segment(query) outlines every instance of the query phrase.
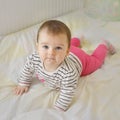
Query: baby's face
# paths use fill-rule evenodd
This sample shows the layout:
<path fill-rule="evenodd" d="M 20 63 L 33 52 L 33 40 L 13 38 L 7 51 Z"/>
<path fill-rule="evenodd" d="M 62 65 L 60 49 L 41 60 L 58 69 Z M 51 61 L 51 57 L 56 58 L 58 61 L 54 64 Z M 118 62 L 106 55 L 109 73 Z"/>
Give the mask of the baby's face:
<path fill-rule="evenodd" d="M 56 70 L 59 66 L 64 60 L 65 58 L 68 54 L 69 53 L 68 42 L 67 36 L 65 34 L 61 34 L 55 35 L 50 33 L 49 34 L 45 28 L 44 30 L 42 30 L 39 34 L 39 40 L 38 40 L 39 42 L 37 44 L 37 48 L 40 58 L 42 61 L 44 66 L 47 71 L 52 71 Z"/>

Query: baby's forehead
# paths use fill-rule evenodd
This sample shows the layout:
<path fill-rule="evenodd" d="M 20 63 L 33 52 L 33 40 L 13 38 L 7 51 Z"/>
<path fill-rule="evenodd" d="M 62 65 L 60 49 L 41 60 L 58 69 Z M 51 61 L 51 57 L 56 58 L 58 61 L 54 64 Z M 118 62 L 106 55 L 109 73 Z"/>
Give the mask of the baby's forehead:
<path fill-rule="evenodd" d="M 50 36 L 54 36 L 65 35 L 67 38 L 67 34 L 65 32 L 61 32 L 51 31 L 47 29 L 44 29 L 40 31 L 39 34 L 41 35 L 42 34 L 46 34 Z"/>

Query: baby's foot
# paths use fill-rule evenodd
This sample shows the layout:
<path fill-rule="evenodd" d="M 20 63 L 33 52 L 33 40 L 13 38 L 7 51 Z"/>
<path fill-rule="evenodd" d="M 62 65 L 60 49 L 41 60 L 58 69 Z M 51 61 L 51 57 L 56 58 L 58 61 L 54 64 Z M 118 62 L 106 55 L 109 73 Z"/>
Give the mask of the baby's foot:
<path fill-rule="evenodd" d="M 103 42 L 107 47 L 110 54 L 112 55 L 116 53 L 116 49 L 115 48 L 109 41 L 105 40 L 103 40 Z"/>
<path fill-rule="evenodd" d="M 80 39 L 76 37 L 75 37 L 71 39 L 71 45 L 76 46 L 74 47 L 79 47 L 80 45 Z"/>

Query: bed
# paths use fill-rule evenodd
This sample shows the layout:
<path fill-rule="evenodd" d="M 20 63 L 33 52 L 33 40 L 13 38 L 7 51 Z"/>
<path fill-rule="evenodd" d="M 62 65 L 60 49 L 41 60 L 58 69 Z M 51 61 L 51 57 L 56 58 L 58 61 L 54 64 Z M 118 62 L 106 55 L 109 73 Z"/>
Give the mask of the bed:
<path fill-rule="evenodd" d="M 119 20 L 115 21 L 116 20 L 110 20 L 100 19 L 99 17 L 95 17 L 91 15 L 85 10 L 81 10 L 80 5 L 78 10 L 77 2 L 73 9 L 69 9 L 53 16 L 50 16 L 43 19 L 44 17 L 39 21 L 33 23 L 34 19 L 28 27 L 23 24 L 22 23 L 22 27 L 18 26 L 15 28 L 7 29 L 1 32 L 0 41 L 0 120 L 34 120 L 32 119 L 39 120 L 120 120 L 120 116 L 119 112 L 120 108 L 120 51 L 120 24 Z M 39 27 L 46 19 L 55 19 L 63 21 L 71 29 L 72 37 L 76 37 L 80 38 L 82 34 L 85 36 L 85 40 L 81 43 L 84 50 L 90 54 L 93 50 L 103 38 L 108 39 L 116 47 L 117 53 L 112 56 L 108 55 L 102 67 L 93 73 L 89 75 L 80 78 L 78 86 L 75 95 L 74 99 L 69 109 L 65 112 L 61 112 L 51 109 L 51 107 L 55 101 L 59 93 L 60 92 L 48 88 L 39 82 L 35 76 L 33 76 L 33 82 L 28 93 L 24 94 L 21 96 L 16 96 L 13 91 L 17 83 L 17 79 L 20 73 L 20 70 L 24 63 L 27 55 L 28 55 L 35 50 L 35 44 L 37 31 Z"/>

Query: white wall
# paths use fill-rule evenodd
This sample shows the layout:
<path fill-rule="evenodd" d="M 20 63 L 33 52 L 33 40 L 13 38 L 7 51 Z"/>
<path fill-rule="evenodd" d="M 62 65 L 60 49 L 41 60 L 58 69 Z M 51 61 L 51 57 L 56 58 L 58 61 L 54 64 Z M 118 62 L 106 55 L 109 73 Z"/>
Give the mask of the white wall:
<path fill-rule="evenodd" d="M 76 9 L 83 6 L 83 2 L 81 2 L 85 0 L 0 0 L 0 35 L 3 35 L 11 33 L 22 29 L 32 25 L 40 22 L 45 19 L 58 16 Z"/>

